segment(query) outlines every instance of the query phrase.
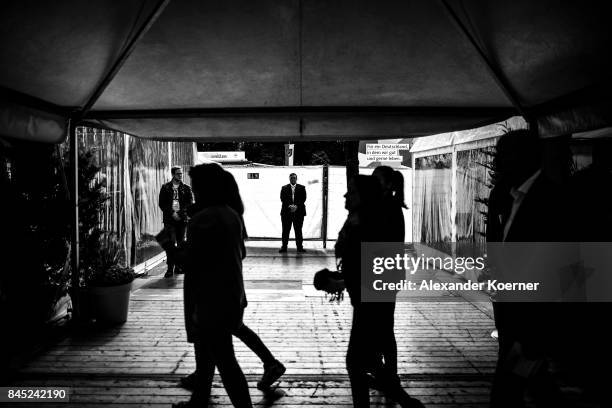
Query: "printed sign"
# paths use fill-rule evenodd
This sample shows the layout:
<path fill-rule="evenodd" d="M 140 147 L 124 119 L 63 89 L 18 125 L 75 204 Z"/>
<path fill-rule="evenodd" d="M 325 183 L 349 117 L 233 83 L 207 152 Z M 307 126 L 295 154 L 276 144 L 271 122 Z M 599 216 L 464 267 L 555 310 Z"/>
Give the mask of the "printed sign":
<path fill-rule="evenodd" d="M 409 144 L 366 144 L 366 161 L 397 161 L 401 162 L 403 159 L 399 152 L 402 150 L 409 150 Z"/>

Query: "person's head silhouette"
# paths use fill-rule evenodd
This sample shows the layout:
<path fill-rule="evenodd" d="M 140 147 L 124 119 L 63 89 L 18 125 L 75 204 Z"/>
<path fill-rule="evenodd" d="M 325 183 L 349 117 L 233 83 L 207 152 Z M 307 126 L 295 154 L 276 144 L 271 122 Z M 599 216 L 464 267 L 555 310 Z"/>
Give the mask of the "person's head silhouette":
<path fill-rule="evenodd" d="M 498 176 L 498 182 L 508 188 L 518 187 L 537 171 L 541 168 L 541 144 L 536 134 L 529 130 L 525 129 L 511 131 L 503 135 L 499 140 L 496 147 L 495 166 Z"/>

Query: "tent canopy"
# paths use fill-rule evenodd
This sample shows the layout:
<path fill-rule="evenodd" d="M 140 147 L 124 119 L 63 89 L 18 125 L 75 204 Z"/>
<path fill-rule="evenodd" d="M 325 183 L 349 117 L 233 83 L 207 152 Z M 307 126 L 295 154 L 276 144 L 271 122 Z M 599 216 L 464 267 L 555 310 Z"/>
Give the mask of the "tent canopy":
<path fill-rule="evenodd" d="M 411 137 L 476 127 L 522 114 L 548 136 L 610 125 L 609 81 L 611 25 L 604 1 L 503 0 L 333 0 L 236 0 L 214 1 L 188 0 L 69 0 L 57 1 L 15 0 L 0 4 L 0 136 L 50 142 L 64 140 L 68 121 L 122 131 L 140 137 L 167 140 L 324 140 Z"/>

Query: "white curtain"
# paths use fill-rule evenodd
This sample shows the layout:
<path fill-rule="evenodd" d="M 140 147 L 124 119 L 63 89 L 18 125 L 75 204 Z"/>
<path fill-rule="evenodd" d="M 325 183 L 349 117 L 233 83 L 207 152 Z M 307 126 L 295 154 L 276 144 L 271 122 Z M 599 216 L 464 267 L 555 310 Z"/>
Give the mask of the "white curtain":
<path fill-rule="evenodd" d="M 452 178 L 451 169 L 443 168 L 445 169 L 433 169 L 415 170 L 414 186 L 413 191 L 413 241 L 420 242 L 431 244 L 450 242 L 452 237 L 451 198 L 451 184 Z"/>

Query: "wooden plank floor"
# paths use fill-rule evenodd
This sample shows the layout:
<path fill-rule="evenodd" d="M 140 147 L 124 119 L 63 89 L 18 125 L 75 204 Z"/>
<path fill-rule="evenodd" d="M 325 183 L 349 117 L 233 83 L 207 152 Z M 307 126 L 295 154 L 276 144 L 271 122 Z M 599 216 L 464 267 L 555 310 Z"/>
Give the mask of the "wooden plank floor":
<path fill-rule="evenodd" d="M 328 406 L 347 407 L 351 405 L 350 390 L 345 368 L 345 356 L 350 328 L 351 308 L 348 298 L 341 304 L 330 303 L 311 287 L 313 273 L 324 267 L 334 268 L 333 253 L 320 250 L 297 256 L 293 251 L 281 257 L 274 248 L 250 248 L 250 255 L 245 261 L 244 275 L 249 302 L 244 321 L 256 331 L 278 359 L 286 365 L 287 371 L 273 394 L 264 395 L 254 387 L 262 372 L 261 361 L 235 338 L 236 353 L 249 382 L 253 399 L 259 406 Z M 154 276 L 138 282 L 132 296 L 128 321 L 121 327 L 102 329 L 72 336 L 51 348 L 24 367 L 14 385 L 70 387 L 72 402 L 60 406 L 144 406 L 167 407 L 173 402 L 187 399 L 189 393 L 177 386 L 178 379 L 195 369 L 193 347 L 185 341 L 182 310 L 182 278 L 164 279 Z M 484 407 L 488 405 L 488 396 L 497 354 L 497 344 L 490 336 L 494 323 L 481 307 L 444 293 L 438 297 L 414 302 L 398 302 L 396 310 L 396 329 L 400 375 L 409 393 L 420 399 L 429 407 Z M 231 405 L 222 386 L 216 376 L 212 400 L 218 406 Z M 396 406 L 376 391 L 372 391 L 372 406 Z M 45 403 L 40 406 L 50 407 L 54 404 Z"/>

